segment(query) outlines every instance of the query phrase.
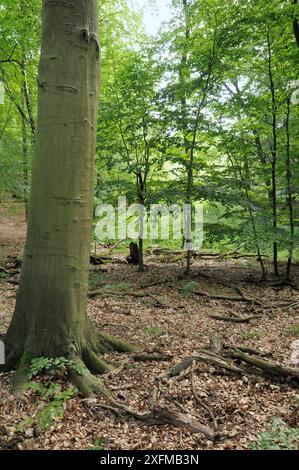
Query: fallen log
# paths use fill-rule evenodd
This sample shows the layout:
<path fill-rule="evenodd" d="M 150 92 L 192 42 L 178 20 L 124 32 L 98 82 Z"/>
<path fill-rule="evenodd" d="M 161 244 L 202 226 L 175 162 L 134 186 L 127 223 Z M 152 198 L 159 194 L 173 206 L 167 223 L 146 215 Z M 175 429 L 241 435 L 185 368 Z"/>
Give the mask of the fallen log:
<path fill-rule="evenodd" d="M 214 315 L 210 315 L 210 318 L 217 320 L 223 321 L 227 321 L 237 323 L 247 323 L 251 320 L 261 318 L 260 316 L 256 315 L 254 315 L 246 317 L 240 318 L 242 317 L 223 316 Z"/>
<path fill-rule="evenodd" d="M 269 374 L 282 377 L 288 378 L 292 378 L 299 381 L 299 368 L 295 368 L 284 366 L 278 363 L 274 363 L 261 358 L 260 357 L 252 356 L 237 350 L 230 350 L 227 354 L 234 359 L 238 359 L 242 361 L 266 372 Z"/>

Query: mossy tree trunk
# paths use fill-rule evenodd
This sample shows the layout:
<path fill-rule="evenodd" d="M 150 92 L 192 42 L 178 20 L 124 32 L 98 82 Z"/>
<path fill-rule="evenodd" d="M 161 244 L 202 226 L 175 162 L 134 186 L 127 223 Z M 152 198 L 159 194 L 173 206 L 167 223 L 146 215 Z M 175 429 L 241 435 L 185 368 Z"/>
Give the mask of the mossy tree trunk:
<path fill-rule="evenodd" d="M 5 370 L 17 368 L 17 382 L 23 379 L 23 370 L 29 358 L 43 356 L 63 356 L 84 362 L 86 366 L 96 372 L 103 372 L 110 369 L 109 365 L 98 358 L 97 354 L 114 349 L 121 351 L 131 349 L 124 342 L 114 340 L 97 332 L 87 319 L 86 315 L 93 200 L 93 178 L 98 102 L 99 74 L 98 6 L 97 0 L 73 0 L 63 1 L 43 0 L 43 20 L 41 53 L 38 82 L 39 86 L 39 104 L 35 151 L 33 162 L 28 228 L 20 283 L 15 310 L 5 341 L 7 362 Z M 83 377 L 73 377 L 83 394 L 88 395 L 99 391 L 99 385 L 87 370 Z"/>

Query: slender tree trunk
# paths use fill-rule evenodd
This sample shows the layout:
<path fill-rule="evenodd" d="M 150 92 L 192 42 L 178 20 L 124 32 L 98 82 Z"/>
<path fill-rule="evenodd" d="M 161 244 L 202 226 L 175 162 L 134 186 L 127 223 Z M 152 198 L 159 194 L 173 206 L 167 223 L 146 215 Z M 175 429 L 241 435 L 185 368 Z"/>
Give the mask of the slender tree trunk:
<path fill-rule="evenodd" d="M 32 138 L 32 142 L 33 144 L 36 128 L 35 120 L 34 118 L 32 106 L 29 93 L 27 78 L 26 61 L 25 55 L 23 52 L 23 58 L 21 64 L 21 70 L 23 78 L 22 90 L 24 98 L 28 116 L 28 119 L 30 126 Z"/>
<path fill-rule="evenodd" d="M 258 234 L 256 226 L 256 221 L 251 207 L 249 203 L 248 209 L 250 217 L 253 233 L 253 235 L 256 247 L 258 259 L 261 267 L 262 273 L 262 278 L 265 279 L 267 275 L 266 269 L 265 266 L 261 252 Z M 245 193 L 247 201 L 249 201 L 249 191 L 251 188 L 251 181 L 249 165 L 247 155 L 245 155 L 245 173 L 246 177 L 245 188 Z M 241 179 L 243 178 L 242 171 L 240 170 Z"/>
<path fill-rule="evenodd" d="M 245 155 L 245 162 L 246 180 L 243 176 L 243 172 L 241 167 L 237 161 L 234 162 L 233 158 L 230 154 L 229 150 L 227 150 L 228 157 L 231 164 L 232 168 L 237 167 L 237 171 L 234 171 L 235 176 L 236 180 L 239 174 L 241 183 L 243 183 L 245 196 L 247 201 L 250 201 L 249 190 L 251 189 L 250 178 L 250 173 L 247 155 Z M 257 252 L 258 259 L 261 267 L 262 273 L 262 278 L 265 279 L 267 275 L 265 264 L 261 252 L 258 234 L 255 217 L 250 204 L 248 204 L 248 210 L 251 224 L 253 233 L 254 240 Z"/>
<path fill-rule="evenodd" d="M 278 265 L 278 240 L 277 207 L 277 179 L 276 181 L 277 173 L 277 110 L 276 99 L 275 86 L 273 77 L 272 64 L 272 54 L 269 33 L 268 34 L 268 69 L 270 85 L 271 96 L 272 116 L 272 134 L 273 140 L 271 149 L 272 157 L 272 204 L 273 226 L 273 234 L 274 238 L 273 247 L 273 257 L 274 271 L 276 276 L 280 275 L 279 274 Z"/>
<path fill-rule="evenodd" d="M 59 1 L 43 0 L 43 20 L 41 54 L 39 69 L 39 98 L 38 121 L 32 176 L 32 184 L 27 235 L 19 290 L 14 314 L 5 341 L 7 355 L 6 370 L 18 366 L 16 377 L 17 390 L 21 389 L 25 379 L 24 369 L 32 357 L 47 356 L 65 356 L 85 365 L 94 371 L 102 372 L 112 368 L 97 357 L 97 353 L 112 349 L 122 350 L 126 348 L 125 344 L 102 335 L 95 330 L 88 321 L 86 315 L 93 200 L 93 173 L 96 138 L 99 78 L 98 0 L 77 0 Z M 88 370 L 84 369 L 82 375 L 70 370 L 72 378 L 82 393 L 87 396 L 99 392 L 103 389 Z"/>
<path fill-rule="evenodd" d="M 139 219 L 139 232 L 138 255 L 138 272 L 143 272 L 145 271 L 144 262 L 143 243 L 144 237 L 144 212 L 145 198 L 146 190 L 145 179 L 143 178 L 141 173 L 137 173 L 137 185 L 138 199 L 139 203 L 142 208 Z"/>
<path fill-rule="evenodd" d="M 291 274 L 293 253 L 294 247 L 294 236 L 295 232 L 294 215 L 293 201 L 292 182 L 292 165 L 290 151 L 290 131 L 289 127 L 290 119 L 290 98 L 287 101 L 287 111 L 285 129 L 286 127 L 286 136 L 287 140 L 286 145 L 286 168 L 287 190 L 287 200 L 289 211 L 290 238 L 288 253 L 287 272 L 287 280 L 290 280 Z"/>
<path fill-rule="evenodd" d="M 188 137 L 190 130 L 188 129 L 187 116 L 187 99 L 185 90 L 186 82 L 190 77 L 190 71 L 187 64 L 188 54 L 187 52 L 188 48 L 188 43 L 190 36 L 189 16 L 188 11 L 189 5 L 187 0 L 182 0 L 185 23 L 185 29 L 184 33 L 185 37 L 185 43 L 181 60 L 180 75 L 180 84 L 182 88 L 181 102 L 182 118 L 182 125 L 184 137 L 184 148 L 186 160 L 188 161 L 187 177 L 186 200 L 186 204 L 192 206 L 192 196 L 193 174 L 193 159 L 194 153 L 190 148 Z M 188 249 L 187 248 L 186 261 L 186 275 L 190 277 L 191 269 L 192 250 Z M 183 244 L 183 248 L 193 242 L 184 235 Z M 192 226 L 192 220 L 188 221 Z M 192 218 L 192 209 L 191 211 L 191 220 Z"/>
<path fill-rule="evenodd" d="M 295 37 L 298 46 L 299 48 L 299 23 L 297 15 L 295 13 L 293 21 L 293 29 Z M 298 0 L 293 0 L 293 4 L 296 5 L 298 4 Z"/>
<path fill-rule="evenodd" d="M 191 220 L 186 220 L 187 224 L 187 230 L 188 234 L 185 238 L 187 248 L 186 267 L 186 275 L 190 277 L 191 271 L 192 250 L 187 246 L 192 244 L 192 224 L 193 220 L 192 213 L 192 199 L 193 177 L 194 151 L 192 147 L 190 154 L 190 158 L 188 167 L 187 184 L 187 195 L 186 204 L 190 206 L 190 210 L 189 219 Z"/>

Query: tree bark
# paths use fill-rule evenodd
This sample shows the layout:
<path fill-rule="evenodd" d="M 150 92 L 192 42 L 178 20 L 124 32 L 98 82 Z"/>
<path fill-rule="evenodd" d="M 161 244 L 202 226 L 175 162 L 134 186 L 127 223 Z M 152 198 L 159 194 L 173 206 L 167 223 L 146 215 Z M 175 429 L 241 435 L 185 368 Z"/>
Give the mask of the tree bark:
<path fill-rule="evenodd" d="M 273 258 L 274 272 L 277 277 L 279 275 L 278 262 L 278 240 L 277 205 L 277 108 L 275 87 L 273 73 L 272 56 L 272 52 L 270 40 L 270 35 L 269 31 L 267 36 L 268 54 L 268 69 L 270 89 L 271 93 L 272 131 L 272 135 L 273 139 L 271 151 L 272 155 L 272 204 L 273 226 L 273 234 L 274 238 L 273 245 Z"/>
<path fill-rule="evenodd" d="M 286 127 L 286 168 L 287 190 L 287 200 L 289 211 L 290 238 L 288 251 L 287 274 L 287 280 L 290 280 L 291 276 L 292 262 L 294 247 L 295 226 L 294 219 L 293 195 L 292 186 L 292 166 L 290 150 L 290 98 L 288 98 L 287 103 L 287 111 L 285 129 Z"/>
<path fill-rule="evenodd" d="M 299 48 L 299 24 L 297 15 L 295 13 L 293 21 L 293 29 L 295 37 L 298 46 Z M 296 5 L 298 4 L 298 0 L 293 0 L 293 4 Z"/>
<path fill-rule="evenodd" d="M 28 226 L 20 284 L 15 310 L 5 341 L 7 357 L 6 370 L 17 367 L 16 382 L 20 389 L 25 376 L 24 371 L 32 357 L 48 356 L 52 357 L 63 356 L 71 358 L 97 372 L 109 371 L 109 365 L 97 358 L 97 354 L 110 349 L 124 350 L 128 345 L 100 334 L 94 330 L 86 317 L 91 229 L 93 208 L 93 172 L 95 152 L 99 81 L 98 0 L 73 0 L 63 1 L 43 0 L 43 21 L 41 51 L 39 70 L 39 98 L 38 121 L 33 167 Z M 72 378 L 85 397 L 103 390 L 87 369 L 82 376 L 71 371 Z"/>
<path fill-rule="evenodd" d="M 28 140 L 27 135 L 26 122 L 23 116 L 21 115 L 22 138 L 22 157 L 23 179 L 23 192 L 25 208 L 25 213 L 26 221 L 27 223 L 28 217 L 28 199 L 29 177 L 29 173 L 28 150 Z"/>
<path fill-rule="evenodd" d="M 139 229 L 138 252 L 138 272 L 145 272 L 144 261 L 143 245 L 144 235 L 144 215 L 146 192 L 146 176 L 142 176 L 140 171 L 137 175 L 137 188 L 138 200 L 141 210 L 139 218 Z"/>

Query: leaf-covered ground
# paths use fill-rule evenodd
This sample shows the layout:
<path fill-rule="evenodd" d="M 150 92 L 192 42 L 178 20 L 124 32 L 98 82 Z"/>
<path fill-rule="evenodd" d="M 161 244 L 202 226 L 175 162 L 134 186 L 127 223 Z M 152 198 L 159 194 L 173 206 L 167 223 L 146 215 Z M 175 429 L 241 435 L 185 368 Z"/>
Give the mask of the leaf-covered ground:
<path fill-rule="evenodd" d="M 85 401 L 76 396 L 62 402 L 63 412 L 53 415 L 45 429 L 40 426 L 41 412 L 51 400 L 31 389 L 18 401 L 12 395 L 12 374 L 0 374 L 0 448 L 35 449 L 86 449 L 90 448 L 121 449 L 247 449 L 254 443 L 258 435 L 274 417 L 279 417 L 292 427 L 298 425 L 297 388 L 292 383 L 248 374 L 241 375 L 226 374 L 209 364 L 195 363 L 194 386 L 197 395 L 206 408 L 197 403 L 192 392 L 190 373 L 170 379 L 164 376 L 173 366 L 208 346 L 210 337 L 216 332 L 224 343 L 249 347 L 270 353 L 269 360 L 290 366 L 296 337 L 299 333 L 299 295 L 298 290 L 299 270 L 296 266 L 293 286 L 275 285 L 277 281 L 260 282 L 259 266 L 255 258 L 198 257 L 193 261 L 191 279 L 184 278 L 184 261 L 170 254 L 160 253 L 146 256 L 147 272 L 141 275 L 136 272 L 136 267 L 127 264 L 123 255 L 114 255 L 112 260 L 104 265 L 92 267 L 89 290 L 101 292 L 89 300 L 88 315 L 104 332 L 130 341 L 148 353 L 170 356 L 165 361 L 136 362 L 132 355 L 111 355 L 106 358 L 127 361 L 122 370 L 101 377 L 105 384 L 112 389 L 117 399 L 130 409 L 138 413 L 150 411 L 155 400 L 162 406 L 173 406 L 204 424 L 212 426 L 209 409 L 217 420 L 220 437 L 213 443 L 200 434 L 194 434 L 183 428 L 169 425 L 149 426 L 128 416 L 119 416 L 110 410 L 98 406 L 106 402 L 101 399 Z M 0 266 L 11 273 L 9 277 L 2 272 L 0 280 L 0 333 L 5 332 L 13 312 L 19 270 L 10 256 L 20 256 L 24 240 L 25 228 L 23 214 L 18 205 L 12 207 L 1 204 L 0 248 Z M 256 317 L 244 323 L 212 319 L 211 315 L 239 318 Z M 51 379 L 59 382 L 64 391 L 66 386 L 60 377 Z M 38 382 L 44 384 L 49 379 L 41 378 Z M 232 299 L 216 299 L 216 295 Z M 232 300 L 242 296 L 248 300 Z"/>

